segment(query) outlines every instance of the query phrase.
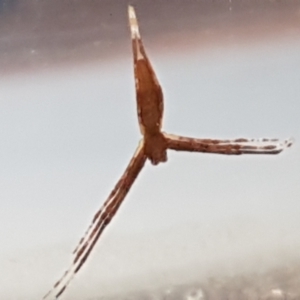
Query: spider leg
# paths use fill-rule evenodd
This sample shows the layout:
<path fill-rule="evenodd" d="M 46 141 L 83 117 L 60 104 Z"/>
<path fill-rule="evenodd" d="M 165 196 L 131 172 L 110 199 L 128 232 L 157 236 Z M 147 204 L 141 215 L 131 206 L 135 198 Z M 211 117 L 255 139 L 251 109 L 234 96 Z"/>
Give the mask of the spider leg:
<path fill-rule="evenodd" d="M 292 145 L 293 141 L 289 139 L 282 142 L 277 139 L 245 139 L 243 138 L 231 140 L 201 139 L 180 136 L 164 133 L 167 143 L 168 149 L 179 151 L 199 152 L 220 154 L 229 155 L 252 154 L 278 154 L 288 147 Z"/>
<path fill-rule="evenodd" d="M 73 253 L 74 257 L 70 266 L 65 272 L 61 278 L 57 281 L 53 287 L 42 299 L 47 299 L 50 295 L 55 295 L 56 299 L 63 293 L 75 275 L 80 269 L 86 261 L 107 225 L 108 225 L 115 215 L 144 165 L 147 158 L 144 154 L 144 142 L 142 139 L 135 153 L 125 171 L 113 190 L 101 208 L 96 213 L 88 229 L 80 241 Z"/>

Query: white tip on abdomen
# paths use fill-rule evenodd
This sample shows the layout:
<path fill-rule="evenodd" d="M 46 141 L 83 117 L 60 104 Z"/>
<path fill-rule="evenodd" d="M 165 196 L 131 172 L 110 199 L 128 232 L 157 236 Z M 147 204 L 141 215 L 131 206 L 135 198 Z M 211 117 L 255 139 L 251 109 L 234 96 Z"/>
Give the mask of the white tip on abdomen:
<path fill-rule="evenodd" d="M 138 24 L 134 8 L 133 6 L 129 6 L 128 9 L 128 13 L 130 26 L 131 34 L 132 39 L 140 38 L 139 27 L 138 29 Z"/>

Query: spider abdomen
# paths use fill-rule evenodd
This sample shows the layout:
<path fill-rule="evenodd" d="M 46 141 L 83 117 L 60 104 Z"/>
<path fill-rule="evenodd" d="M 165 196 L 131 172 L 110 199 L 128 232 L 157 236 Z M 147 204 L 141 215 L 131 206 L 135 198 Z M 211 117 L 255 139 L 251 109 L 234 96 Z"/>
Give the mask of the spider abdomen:
<path fill-rule="evenodd" d="M 154 74 L 147 60 L 138 60 L 135 66 L 136 88 L 136 92 L 138 111 L 138 116 L 141 132 L 144 136 L 147 131 L 148 134 L 152 134 L 159 133 L 161 129 L 162 124 L 163 110 L 163 95 L 162 90 L 156 79 Z"/>

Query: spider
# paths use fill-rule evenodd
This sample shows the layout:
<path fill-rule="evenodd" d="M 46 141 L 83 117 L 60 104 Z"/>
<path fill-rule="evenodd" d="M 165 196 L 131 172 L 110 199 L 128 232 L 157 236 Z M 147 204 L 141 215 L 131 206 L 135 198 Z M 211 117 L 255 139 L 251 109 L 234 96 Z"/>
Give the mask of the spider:
<path fill-rule="evenodd" d="M 74 257 L 70 266 L 61 278 L 57 281 L 52 289 L 45 295 L 43 300 L 53 293 L 57 299 L 63 293 L 75 275 L 83 266 L 106 227 L 114 217 L 137 177 L 145 164 L 147 159 L 154 165 L 167 161 L 167 150 L 185 151 L 209 153 L 228 155 L 255 154 L 278 154 L 283 150 L 292 145 L 292 140 L 286 140 L 280 144 L 279 139 L 245 139 L 243 138 L 231 140 L 201 139 L 179 136 L 166 133 L 162 131 L 163 106 L 163 92 L 150 62 L 147 56 L 140 36 L 138 24 L 134 8 L 129 5 L 128 10 L 129 23 L 131 32 L 134 66 L 134 71 L 137 105 L 138 119 L 142 138 L 136 150 L 125 171 L 103 205 L 96 213 L 89 227 L 73 252 Z"/>

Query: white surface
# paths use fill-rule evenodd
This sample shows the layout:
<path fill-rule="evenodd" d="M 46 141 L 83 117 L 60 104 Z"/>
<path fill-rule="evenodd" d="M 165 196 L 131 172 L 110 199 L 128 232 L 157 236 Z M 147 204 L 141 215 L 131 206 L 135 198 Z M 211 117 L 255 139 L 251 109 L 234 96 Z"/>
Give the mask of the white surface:
<path fill-rule="evenodd" d="M 156 276 L 156 281 L 171 280 L 167 270 L 189 267 L 194 264 L 202 267 L 203 274 L 216 266 L 230 270 L 277 264 L 289 257 L 298 259 L 299 239 L 300 189 L 299 185 L 300 161 L 299 143 L 300 139 L 300 84 L 300 45 L 287 40 L 266 46 L 258 45 L 251 47 L 214 50 L 204 53 L 184 53 L 180 56 L 164 57 L 149 53 L 165 94 L 165 116 L 164 129 L 170 133 L 201 137 L 231 138 L 242 137 L 258 138 L 262 137 L 295 138 L 297 144 L 279 156 L 263 157 L 253 156 L 225 157 L 203 154 L 169 153 L 169 162 L 155 167 L 147 164 L 130 193 L 116 218 L 107 229 L 95 252 L 67 292 L 65 299 L 101 295 L 123 279 L 135 278 L 137 274 L 160 273 L 162 277 Z M 135 93 L 131 56 L 114 64 L 51 72 L 23 75 L 1 79 L 0 86 L 0 266 L 0 299 L 39 299 L 61 274 L 70 261 L 70 254 L 89 223 L 95 211 L 103 202 L 126 166 L 140 138 L 135 107 Z M 177 273 L 184 278 L 188 275 Z"/>

